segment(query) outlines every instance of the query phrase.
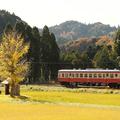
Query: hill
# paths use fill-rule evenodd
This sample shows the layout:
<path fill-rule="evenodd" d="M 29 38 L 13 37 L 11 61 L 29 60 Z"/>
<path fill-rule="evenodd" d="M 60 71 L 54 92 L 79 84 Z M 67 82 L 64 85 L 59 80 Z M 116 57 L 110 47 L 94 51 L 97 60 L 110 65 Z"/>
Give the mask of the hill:
<path fill-rule="evenodd" d="M 109 34 L 110 33 L 116 30 L 116 27 L 111 27 L 110 25 L 106 25 L 99 22 L 92 24 L 86 24 L 75 21 L 66 21 L 66 22 L 59 24 L 61 25 L 55 25 L 57 26 L 50 27 L 50 31 L 53 32 L 56 36 L 58 44 L 63 44 L 67 42 L 72 40 L 76 40 L 82 37 L 98 37 Z"/>
<path fill-rule="evenodd" d="M 116 29 L 116 27 L 112 27 L 109 25 L 105 25 L 99 22 L 92 24 L 85 24 L 75 21 L 67 21 L 63 23 L 62 23 L 59 25 L 54 26 L 49 28 L 51 32 L 53 32 L 55 34 L 58 44 L 61 48 L 61 50 L 71 50 L 69 49 L 83 50 L 88 46 L 94 44 L 106 44 L 109 40 L 109 38 L 105 37 L 101 37 L 99 36 L 104 36 L 111 33 L 113 34 L 113 30 L 114 32 Z M 2 33 L 4 28 L 5 28 L 6 24 L 11 23 L 9 24 L 14 25 L 17 21 L 21 21 L 25 23 L 22 19 L 14 14 L 14 13 L 12 14 L 7 11 L 3 10 L 0 10 L 0 34 Z"/>
<path fill-rule="evenodd" d="M 13 25 L 18 21 L 22 21 L 20 17 L 16 16 L 13 12 L 13 14 L 11 14 L 7 11 L 3 10 L 0 10 L 0 33 L 2 33 L 4 28 L 5 28 L 6 24 L 11 23 L 9 24 Z"/>
<path fill-rule="evenodd" d="M 99 46 L 108 45 L 106 46 L 111 45 L 112 46 L 114 41 L 107 36 L 105 35 L 103 36 L 101 36 L 97 38 L 93 38 L 83 37 L 76 40 L 73 40 L 66 43 L 64 45 L 60 45 L 60 49 L 63 51 L 80 51 L 80 52 L 84 51 L 90 46 Z"/>

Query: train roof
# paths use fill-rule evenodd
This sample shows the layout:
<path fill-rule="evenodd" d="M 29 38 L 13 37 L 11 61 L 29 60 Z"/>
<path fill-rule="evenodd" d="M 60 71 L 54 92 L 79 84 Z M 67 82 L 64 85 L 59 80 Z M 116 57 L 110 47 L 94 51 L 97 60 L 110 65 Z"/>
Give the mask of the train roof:
<path fill-rule="evenodd" d="M 58 71 L 61 72 L 75 72 L 73 71 L 80 72 L 120 72 L 120 70 L 116 69 L 62 69 Z"/>

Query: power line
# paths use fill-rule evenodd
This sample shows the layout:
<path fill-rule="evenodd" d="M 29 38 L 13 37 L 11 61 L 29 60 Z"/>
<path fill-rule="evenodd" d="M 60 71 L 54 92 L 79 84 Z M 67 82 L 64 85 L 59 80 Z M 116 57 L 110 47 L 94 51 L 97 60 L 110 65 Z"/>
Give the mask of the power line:
<path fill-rule="evenodd" d="M 36 63 L 43 64 L 72 64 L 70 63 L 64 63 L 52 62 L 27 62 L 30 63 L 34 63 L 38 64 Z"/>
<path fill-rule="evenodd" d="M 69 62 L 71 63 L 67 63 L 61 62 L 63 63 L 59 62 L 26 62 L 29 63 L 34 63 L 38 64 L 36 63 L 43 64 L 69 64 L 69 65 L 73 63 Z M 101 62 L 104 63 L 112 63 L 110 62 Z M 91 62 L 85 62 L 85 64 L 87 63 L 93 63 Z M 81 62 L 80 64 L 84 64 L 84 63 Z"/>

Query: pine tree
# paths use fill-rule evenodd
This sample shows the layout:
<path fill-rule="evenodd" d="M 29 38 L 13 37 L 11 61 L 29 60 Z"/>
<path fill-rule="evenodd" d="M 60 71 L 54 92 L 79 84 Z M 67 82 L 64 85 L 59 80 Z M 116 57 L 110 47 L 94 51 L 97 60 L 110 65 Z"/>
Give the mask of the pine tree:
<path fill-rule="evenodd" d="M 120 29 L 118 29 L 116 33 L 114 45 L 114 56 L 116 56 L 115 61 L 116 59 L 117 68 L 120 68 Z"/>
<path fill-rule="evenodd" d="M 11 26 L 12 25 L 8 23 L 5 27 L 4 32 L 5 34 L 9 34 L 13 29 L 13 27 Z"/>
<path fill-rule="evenodd" d="M 120 30 L 119 28 L 116 34 L 115 41 L 115 45 L 114 45 L 116 53 L 117 53 L 119 57 L 120 55 Z"/>
<path fill-rule="evenodd" d="M 16 22 L 15 27 L 14 25 L 14 30 L 19 34 L 21 34 L 24 39 L 25 35 L 25 30 L 26 24 L 22 22 Z"/>
<path fill-rule="evenodd" d="M 41 66 L 41 79 L 45 80 L 44 81 L 44 82 L 48 82 L 49 78 L 49 70 L 50 70 L 49 66 L 50 56 L 51 58 L 50 53 L 51 53 L 50 49 L 51 51 L 51 46 L 50 41 L 51 43 L 51 38 L 49 30 L 47 26 L 44 26 L 42 33 L 42 39 L 41 37 L 42 46 L 42 50 L 41 63 L 42 63 Z"/>
<path fill-rule="evenodd" d="M 56 39 L 54 34 L 52 33 L 49 35 L 51 36 L 50 43 L 51 47 L 50 52 L 50 62 L 49 60 L 50 63 L 49 68 L 50 66 L 49 76 L 49 80 L 52 80 L 50 79 L 55 80 L 57 76 L 57 72 L 59 68 L 59 58 L 60 50 L 56 42 Z"/>
<path fill-rule="evenodd" d="M 45 82 L 49 82 L 49 80 L 54 79 L 55 79 L 57 75 L 57 71 L 59 66 L 58 67 L 59 57 L 59 53 L 60 51 L 58 46 L 56 42 L 55 36 L 54 34 L 49 32 L 49 28 L 46 26 L 43 28 L 41 41 L 42 45 L 42 50 L 41 63 L 42 61 L 41 68 L 41 76 L 43 80 L 44 78 Z"/>
<path fill-rule="evenodd" d="M 41 48 L 40 38 L 41 39 L 38 29 L 39 28 L 34 27 L 32 30 L 32 36 L 30 48 L 30 62 L 31 66 L 30 64 L 31 67 L 30 68 L 31 82 L 34 83 L 32 82 L 36 83 L 40 82 L 40 74 L 41 76 L 40 71 L 41 70 L 40 67 L 41 67 L 40 64 L 40 58 L 41 52 L 40 54 Z"/>

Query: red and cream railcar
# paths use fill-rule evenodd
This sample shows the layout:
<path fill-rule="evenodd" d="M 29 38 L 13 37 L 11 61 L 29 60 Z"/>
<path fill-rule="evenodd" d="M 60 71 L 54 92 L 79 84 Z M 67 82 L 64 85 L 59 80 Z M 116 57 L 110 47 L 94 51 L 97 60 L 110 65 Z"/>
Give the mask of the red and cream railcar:
<path fill-rule="evenodd" d="M 66 69 L 62 69 L 64 70 L 59 70 L 58 73 L 58 80 L 61 84 L 66 86 L 68 87 L 72 86 L 73 87 L 78 87 L 76 86 L 80 84 L 83 85 L 107 85 L 111 87 L 112 88 L 120 88 L 120 70 L 115 70 L 117 69 L 112 70 L 104 69 L 106 70 L 102 69 L 91 69 L 81 70 L 77 70 L 71 69 L 73 70 L 68 69 L 68 70 Z"/>

